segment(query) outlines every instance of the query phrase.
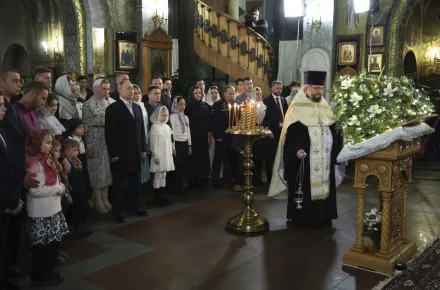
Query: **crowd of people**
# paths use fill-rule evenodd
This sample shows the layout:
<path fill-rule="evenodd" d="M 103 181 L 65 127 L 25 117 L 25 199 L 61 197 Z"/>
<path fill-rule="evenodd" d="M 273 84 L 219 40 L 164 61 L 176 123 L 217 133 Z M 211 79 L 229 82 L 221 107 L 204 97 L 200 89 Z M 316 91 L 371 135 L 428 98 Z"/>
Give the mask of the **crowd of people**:
<path fill-rule="evenodd" d="M 153 192 L 155 206 L 167 206 L 172 204 L 171 193 L 181 194 L 185 191 L 203 189 L 211 182 L 217 189 L 224 186 L 224 175 L 232 175 L 233 190 L 240 191 L 244 181 L 242 164 L 245 147 L 241 140 L 225 133 L 229 123 L 228 107 L 250 98 L 260 105 L 263 125 L 271 129 L 273 134 L 256 142 L 253 149 L 255 166 L 255 186 L 263 186 L 262 169 L 266 162 L 266 181 L 270 183 L 273 163 L 287 105 L 286 100 L 281 96 L 282 82 L 272 82 L 272 95 L 264 99 L 260 88 L 254 87 L 250 78 L 236 80 L 236 87 L 228 85 L 220 90 L 215 84 L 206 91 L 203 79 L 199 79 L 191 88 L 188 96 L 176 96 L 172 94 L 172 80 L 153 77 L 147 92 L 143 96 L 139 86 L 131 83 L 127 74 L 121 74 L 116 77 L 117 89 L 110 93 L 110 82 L 104 78 L 97 78 L 89 90 L 85 76 L 79 76 L 76 81 L 67 75 L 59 77 L 53 86 L 52 72 L 45 68 L 38 68 L 32 81 L 23 90 L 19 72 L 3 65 L 0 70 L 0 211 L 0 283 L 14 290 L 11 278 L 17 273 L 17 254 L 21 239 L 26 236 L 26 245 L 32 252 L 31 279 L 35 285 L 59 284 L 64 278 L 54 267 L 69 258 L 59 247 L 67 235 L 89 236 L 93 233 L 88 220 L 93 209 L 100 214 L 111 212 L 116 222 L 126 222 L 126 214 L 147 216 L 148 212 L 141 206 L 140 193 Z"/>

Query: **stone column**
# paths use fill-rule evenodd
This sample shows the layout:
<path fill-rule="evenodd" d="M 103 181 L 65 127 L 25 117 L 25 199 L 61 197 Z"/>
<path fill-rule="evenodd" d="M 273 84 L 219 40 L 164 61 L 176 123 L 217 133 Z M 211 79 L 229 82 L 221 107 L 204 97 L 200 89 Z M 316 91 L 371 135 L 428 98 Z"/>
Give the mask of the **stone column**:
<path fill-rule="evenodd" d="M 229 0 L 228 7 L 228 14 L 233 18 L 239 20 L 239 11 L 240 1 L 238 0 Z"/>

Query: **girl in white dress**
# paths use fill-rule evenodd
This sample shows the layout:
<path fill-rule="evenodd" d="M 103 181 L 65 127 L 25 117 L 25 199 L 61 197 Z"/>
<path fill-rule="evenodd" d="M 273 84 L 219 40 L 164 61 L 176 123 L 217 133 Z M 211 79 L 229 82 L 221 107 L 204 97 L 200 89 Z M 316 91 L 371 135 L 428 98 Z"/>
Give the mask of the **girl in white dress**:
<path fill-rule="evenodd" d="M 175 169 L 173 158 L 176 154 L 174 141 L 173 138 L 173 131 L 167 124 L 169 117 L 168 109 L 164 106 L 160 106 L 155 110 L 150 119 L 153 124 L 150 131 L 150 143 L 152 155 L 150 167 L 150 171 L 155 173 L 154 176 L 153 187 L 155 191 L 155 199 L 163 205 L 167 205 L 171 204 L 170 200 L 165 196 L 166 178 L 167 171 L 174 171 Z"/>

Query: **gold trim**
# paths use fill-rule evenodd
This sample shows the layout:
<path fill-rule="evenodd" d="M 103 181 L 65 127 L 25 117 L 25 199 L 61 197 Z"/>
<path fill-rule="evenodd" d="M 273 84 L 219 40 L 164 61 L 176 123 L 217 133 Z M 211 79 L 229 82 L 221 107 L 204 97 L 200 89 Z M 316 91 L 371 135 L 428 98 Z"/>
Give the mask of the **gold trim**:
<path fill-rule="evenodd" d="M 82 0 L 73 0 L 74 5 L 77 18 L 78 38 L 78 43 L 77 59 L 79 63 L 79 73 L 82 75 L 86 75 L 87 66 L 86 59 L 86 33 L 85 29 L 86 25 L 83 7 L 81 1 Z"/>
<path fill-rule="evenodd" d="M 397 43 L 398 41 L 396 35 L 397 35 L 398 23 L 400 18 L 404 12 L 403 10 L 408 0 L 400 0 L 400 3 L 398 4 L 393 16 L 391 23 L 389 37 L 389 47 L 388 52 L 389 50 L 388 61 L 388 75 L 395 75 L 395 68 L 397 63 L 396 54 Z"/>

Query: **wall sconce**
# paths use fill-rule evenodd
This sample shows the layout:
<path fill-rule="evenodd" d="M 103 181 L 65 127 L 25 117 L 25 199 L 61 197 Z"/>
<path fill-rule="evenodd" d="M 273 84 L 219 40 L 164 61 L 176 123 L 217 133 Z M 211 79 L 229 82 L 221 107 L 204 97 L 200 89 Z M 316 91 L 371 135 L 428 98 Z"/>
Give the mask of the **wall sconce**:
<path fill-rule="evenodd" d="M 436 47 L 435 47 L 431 49 L 430 49 L 429 53 L 431 61 L 431 64 L 435 65 L 440 66 L 440 59 L 437 55 L 437 54 L 439 51 L 440 50 Z"/>
<path fill-rule="evenodd" d="M 167 21 L 168 19 L 165 18 L 164 11 L 162 17 L 157 13 L 157 8 L 155 12 L 152 16 L 152 21 L 154 25 L 154 28 L 161 27 L 161 25 Z"/>
<path fill-rule="evenodd" d="M 308 26 L 310 25 L 312 30 L 315 30 L 316 33 L 318 33 L 322 27 L 322 20 L 321 15 L 319 16 L 319 20 L 313 20 L 313 15 L 311 22 L 309 20 L 307 24 Z M 316 10 L 317 14 L 321 14 L 318 12 L 320 12 L 320 6 L 318 3 Z"/>
<path fill-rule="evenodd" d="M 47 56 L 48 54 L 48 43 L 46 41 L 42 41 L 41 46 L 43 47 L 45 55 Z"/>

